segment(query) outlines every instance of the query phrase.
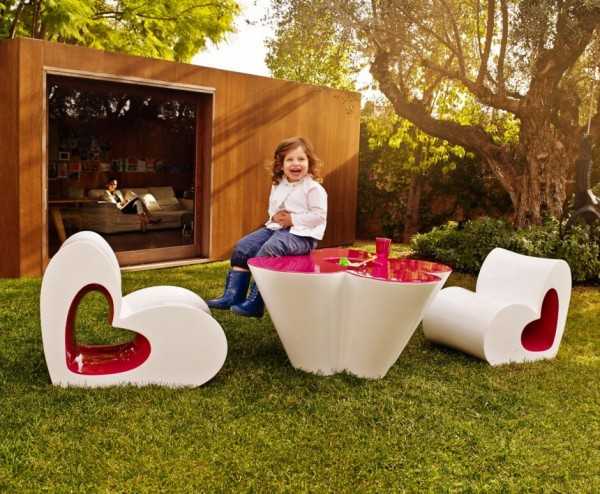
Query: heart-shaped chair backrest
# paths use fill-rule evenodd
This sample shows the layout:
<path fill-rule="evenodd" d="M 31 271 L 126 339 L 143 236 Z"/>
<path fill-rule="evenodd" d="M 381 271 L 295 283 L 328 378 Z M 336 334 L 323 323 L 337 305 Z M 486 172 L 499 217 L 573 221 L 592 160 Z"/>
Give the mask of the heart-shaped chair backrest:
<path fill-rule="evenodd" d="M 564 260 L 533 257 L 520 254 L 501 248 L 495 248 L 487 256 L 482 266 L 477 280 L 476 293 L 507 304 L 518 304 L 528 306 L 534 313 L 539 314 L 543 323 L 547 326 L 549 320 L 556 321 L 553 328 L 546 328 L 543 334 L 552 335 L 552 346 L 556 350 L 560 343 L 566 322 L 572 287 L 572 281 L 570 267 Z M 546 339 L 541 343 L 535 335 L 541 334 L 537 323 L 527 327 L 523 341 L 526 348 L 549 349 Z M 557 311 L 557 316 L 550 317 L 550 314 Z"/>
<path fill-rule="evenodd" d="M 83 294 L 92 290 L 97 290 L 103 292 L 112 306 L 113 320 L 120 313 L 122 301 L 121 276 L 118 263 L 112 249 L 100 235 L 92 232 L 81 232 L 66 240 L 59 250 L 52 258 L 45 271 L 42 283 L 40 298 L 40 312 L 44 350 L 49 370 L 64 365 L 65 353 L 65 328 L 69 327 L 69 317 L 73 317 L 73 302 L 81 298 Z"/>

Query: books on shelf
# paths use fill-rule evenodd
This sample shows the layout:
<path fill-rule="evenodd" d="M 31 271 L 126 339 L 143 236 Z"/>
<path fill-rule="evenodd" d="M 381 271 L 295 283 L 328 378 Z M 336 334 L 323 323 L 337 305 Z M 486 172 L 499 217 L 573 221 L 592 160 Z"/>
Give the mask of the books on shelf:
<path fill-rule="evenodd" d="M 56 160 L 49 162 L 48 174 L 50 178 L 61 178 L 83 173 L 106 173 L 110 172 L 119 173 L 125 172 L 142 173 L 155 173 L 184 174 L 192 172 L 192 167 L 188 164 L 165 163 L 163 160 L 152 158 L 138 159 L 140 158 L 115 158 L 110 160 L 80 159 L 77 157 L 73 160 L 73 154 L 71 160 L 67 161 Z"/>
<path fill-rule="evenodd" d="M 58 170 L 57 177 L 60 178 L 65 178 L 68 176 L 69 166 L 68 162 L 64 161 L 60 161 L 58 165 Z"/>
<path fill-rule="evenodd" d="M 113 159 L 112 162 L 112 171 L 115 172 L 120 172 L 124 171 L 123 164 L 123 160 L 119 158 L 117 159 Z"/>
<path fill-rule="evenodd" d="M 156 170 L 156 160 L 151 158 L 150 158 L 146 160 L 146 171 L 149 172 L 155 172 Z"/>
<path fill-rule="evenodd" d="M 127 158 L 126 161 L 126 169 L 123 171 L 132 172 L 137 172 L 138 170 L 138 160 L 135 158 Z"/>
<path fill-rule="evenodd" d="M 101 171 L 102 172 L 110 172 L 112 169 L 112 167 L 110 163 L 102 161 L 98 162 L 97 163 L 97 170 Z"/>
<path fill-rule="evenodd" d="M 72 179 L 79 179 L 82 167 L 81 162 L 77 161 L 78 162 L 69 162 L 68 167 L 68 177 Z"/>

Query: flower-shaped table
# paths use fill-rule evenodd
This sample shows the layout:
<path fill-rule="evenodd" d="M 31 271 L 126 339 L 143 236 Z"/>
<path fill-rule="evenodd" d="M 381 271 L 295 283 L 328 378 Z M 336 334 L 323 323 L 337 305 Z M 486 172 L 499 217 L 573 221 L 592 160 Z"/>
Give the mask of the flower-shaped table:
<path fill-rule="evenodd" d="M 374 258 L 364 251 L 340 248 L 315 250 L 306 256 L 262 257 L 252 258 L 248 264 L 265 302 L 282 343 L 293 366 L 308 372 L 326 375 L 346 371 L 360 377 L 371 378 L 382 378 L 398 358 L 422 319 L 425 308 L 442 287 L 451 272 L 450 267 L 435 263 L 410 259 Z M 342 257 L 347 258 L 351 266 L 339 265 Z"/>

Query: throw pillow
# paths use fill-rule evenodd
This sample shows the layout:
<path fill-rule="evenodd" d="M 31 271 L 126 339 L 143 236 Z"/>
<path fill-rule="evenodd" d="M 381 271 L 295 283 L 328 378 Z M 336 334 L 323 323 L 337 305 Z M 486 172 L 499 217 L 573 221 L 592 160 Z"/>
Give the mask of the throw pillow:
<path fill-rule="evenodd" d="M 147 209 L 151 212 L 160 210 L 161 208 L 158 202 L 154 196 L 154 195 L 150 193 L 145 193 L 141 198 L 144 203 L 145 204 Z"/>
<path fill-rule="evenodd" d="M 162 187 L 149 187 L 150 191 L 156 198 L 161 207 L 163 208 L 166 206 L 174 206 L 179 208 L 179 202 L 175 195 L 173 188 L 169 186 L 164 186 Z"/>

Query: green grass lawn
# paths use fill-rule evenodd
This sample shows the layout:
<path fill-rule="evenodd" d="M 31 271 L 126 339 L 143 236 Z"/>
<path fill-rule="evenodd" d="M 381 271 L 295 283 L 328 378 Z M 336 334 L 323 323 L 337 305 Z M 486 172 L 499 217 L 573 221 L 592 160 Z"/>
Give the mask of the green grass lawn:
<path fill-rule="evenodd" d="M 346 375 L 320 377 L 295 370 L 290 365 L 268 316 L 261 321 L 242 319 L 226 312 L 213 312 L 228 337 L 229 353 L 224 367 L 211 382 L 197 389 L 182 389 L 118 387 L 107 389 L 61 389 L 50 386 L 42 349 L 38 309 L 40 280 L 0 280 L 0 492 L 146 492 L 169 491 L 186 492 L 277 491 L 300 492 L 462 491 L 505 492 L 600 492 L 600 288 L 575 287 L 567 327 L 558 357 L 553 361 L 493 368 L 474 358 L 426 342 L 420 328 L 384 380 L 362 380 Z M 155 284 L 171 284 L 186 287 L 207 298 L 220 294 L 227 263 L 216 263 L 182 268 L 123 274 L 124 293 Z M 117 341 L 127 335 L 107 329 L 104 299 L 90 293 L 81 305 L 79 337 L 89 342 Z M 474 287 L 474 278 L 455 273 L 448 284 Z"/>

